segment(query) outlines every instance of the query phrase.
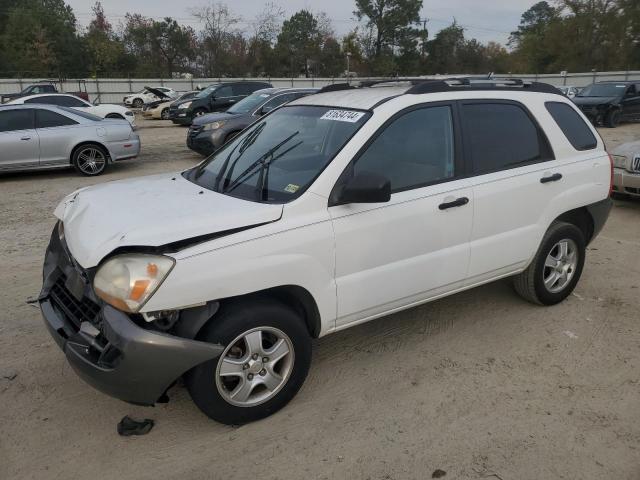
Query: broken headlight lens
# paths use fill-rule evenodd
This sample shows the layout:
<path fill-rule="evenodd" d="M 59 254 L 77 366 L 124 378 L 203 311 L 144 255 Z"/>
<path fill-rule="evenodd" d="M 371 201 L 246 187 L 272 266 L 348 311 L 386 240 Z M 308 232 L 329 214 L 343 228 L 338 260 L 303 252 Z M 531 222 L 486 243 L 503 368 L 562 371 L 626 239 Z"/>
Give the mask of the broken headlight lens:
<path fill-rule="evenodd" d="M 612 155 L 614 167 L 619 168 L 626 168 L 627 164 L 627 157 L 622 155 Z"/>
<path fill-rule="evenodd" d="M 168 275 L 175 265 L 175 260 L 166 256 L 142 254 L 126 254 L 116 256 L 104 263 L 98 270 L 93 282 L 95 293 L 107 303 L 125 312 L 137 313 L 155 292 Z"/>

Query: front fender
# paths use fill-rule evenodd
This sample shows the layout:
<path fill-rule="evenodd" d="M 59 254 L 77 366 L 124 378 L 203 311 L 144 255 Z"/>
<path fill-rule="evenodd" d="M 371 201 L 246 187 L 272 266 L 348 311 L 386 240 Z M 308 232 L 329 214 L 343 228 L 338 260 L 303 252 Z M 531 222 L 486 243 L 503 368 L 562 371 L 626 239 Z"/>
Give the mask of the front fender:
<path fill-rule="evenodd" d="M 236 242 L 219 248 L 190 255 L 184 252 L 176 256 L 176 265 L 167 279 L 144 307 L 144 312 L 183 308 L 201 303 L 243 295 L 285 285 L 299 286 L 310 293 L 317 305 L 321 320 L 321 336 L 335 327 L 336 305 L 336 289 L 334 275 L 334 249 L 333 230 L 328 217 L 326 221 L 298 227 L 272 234 L 262 235 L 277 224 L 246 231 L 234 238 Z M 239 240 L 244 236 L 255 234 L 258 229 L 261 237 L 243 241 Z M 231 238 L 227 237 L 221 241 L 230 242 Z"/>

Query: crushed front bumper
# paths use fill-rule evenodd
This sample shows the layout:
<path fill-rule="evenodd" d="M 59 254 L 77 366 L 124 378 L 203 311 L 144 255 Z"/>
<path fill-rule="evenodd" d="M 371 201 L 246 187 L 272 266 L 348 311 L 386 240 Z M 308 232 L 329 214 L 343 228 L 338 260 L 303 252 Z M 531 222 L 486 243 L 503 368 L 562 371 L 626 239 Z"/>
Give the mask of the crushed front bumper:
<path fill-rule="evenodd" d="M 223 347 L 144 328 L 126 314 L 100 301 L 95 295 L 91 286 L 92 272 L 84 270 L 75 263 L 64 244 L 64 240 L 60 240 L 55 228 L 45 258 L 43 287 L 39 301 L 45 324 L 56 342 L 64 352 L 70 365 L 82 379 L 95 388 L 109 395 L 131 403 L 146 405 L 153 405 L 179 377 L 195 366 L 218 356 L 222 353 Z"/>

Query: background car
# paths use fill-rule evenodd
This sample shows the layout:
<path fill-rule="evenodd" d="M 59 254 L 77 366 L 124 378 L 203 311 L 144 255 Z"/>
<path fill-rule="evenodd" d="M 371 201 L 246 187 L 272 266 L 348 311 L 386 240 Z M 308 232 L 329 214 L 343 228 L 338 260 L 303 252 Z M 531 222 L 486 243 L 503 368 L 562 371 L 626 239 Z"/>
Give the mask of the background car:
<path fill-rule="evenodd" d="M 122 102 L 127 106 L 131 106 L 135 108 L 142 108 L 144 104 L 158 100 L 165 99 L 175 99 L 179 94 L 171 88 L 163 87 L 149 87 L 145 86 L 143 90 L 124 97 Z"/>
<path fill-rule="evenodd" d="M 573 98 L 580 92 L 580 88 L 573 86 L 561 86 L 557 87 L 563 94 L 569 98 Z"/>
<path fill-rule="evenodd" d="M 224 111 L 250 94 L 260 89 L 272 87 L 270 83 L 266 82 L 246 81 L 232 82 L 213 84 L 200 92 L 191 100 L 184 100 L 173 104 L 170 109 L 170 118 L 175 124 L 190 125 L 193 118 L 212 112 Z"/>
<path fill-rule="evenodd" d="M 261 116 L 290 101 L 315 93 L 319 89 L 283 88 L 270 88 L 257 91 L 229 108 L 226 112 L 208 114 L 195 118 L 189 130 L 187 137 L 187 147 L 203 155 L 208 156 Z"/>
<path fill-rule="evenodd" d="M 123 120 L 113 119 L 105 119 L 67 107 L 38 104 L 0 106 L 0 171 L 28 170 L 73 167 L 83 175 L 94 176 L 103 173 L 109 163 L 138 156 L 140 149 L 140 141 L 130 124 Z"/>
<path fill-rule="evenodd" d="M 3 94 L 1 98 L 1 102 L 4 103 L 26 96 L 31 95 L 45 93 L 57 93 L 57 90 L 54 84 L 49 82 L 41 82 L 34 84 L 27 87 L 20 92 L 11 94 Z"/>
<path fill-rule="evenodd" d="M 614 168 L 613 183 L 613 192 L 636 197 L 640 197 L 640 141 L 624 143 L 611 151 L 612 155 Z"/>
<path fill-rule="evenodd" d="M 591 121 L 597 125 L 602 124 L 610 128 L 616 128 L 621 121 L 628 120 L 640 119 L 640 82 L 598 82 L 585 88 L 573 98 L 574 102 Z"/>
<path fill-rule="evenodd" d="M 67 94 L 39 94 L 20 98 L 8 103 L 11 104 L 45 104 L 61 106 L 76 109 L 103 118 L 127 120 L 132 126 L 135 126 L 135 116 L 133 112 L 125 107 L 113 104 L 92 104 L 73 95 Z"/>
<path fill-rule="evenodd" d="M 159 100 L 143 105 L 142 114 L 144 118 L 162 119 L 166 120 L 170 119 L 169 110 L 172 103 L 194 98 L 200 91 L 193 91 L 182 93 L 176 100 Z"/>

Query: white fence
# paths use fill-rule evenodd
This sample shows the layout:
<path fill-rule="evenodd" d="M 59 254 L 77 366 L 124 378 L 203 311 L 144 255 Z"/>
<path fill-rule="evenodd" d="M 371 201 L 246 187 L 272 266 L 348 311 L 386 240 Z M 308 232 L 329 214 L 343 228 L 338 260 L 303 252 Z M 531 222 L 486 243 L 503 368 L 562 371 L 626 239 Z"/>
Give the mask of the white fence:
<path fill-rule="evenodd" d="M 164 86 L 172 88 L 178 91 L 190 91 L 199 86 L 204 86 L 221 81 L 252 80 L 268 81 L 275 87 L 321 87 L 329 84 L 345 82 L 350 80 L 354 82 L 372 79 L 359 77 L 354 79 L 336 78 L 257 78 L 253 79 L 215 78 L 175 79 L 163 79 L 159 78 L 137 79 L 123 78 L 85 79 L 85 83 L 87 91 L 91 100 L 99 99 L 102 103 L 121 103 L 125 95 L 142 90 L 146 86 Z M 569 85 L 581 87 L 599 81 L 613 81 L 636 80 L 640 81 L 640 71 L 621 71 L 619 72 L 598 72 L 534 75 L 496 74 L 497 77 L 508 77 L 545 82 L 556 86 Z M 0 94 L 20 92 L 25 87 L 42 79 L 0 79 Z M 73 92 L 78 91 L 78 80 L 70 80 L 62 83 L 60 87 L 64 92 Z"/>

